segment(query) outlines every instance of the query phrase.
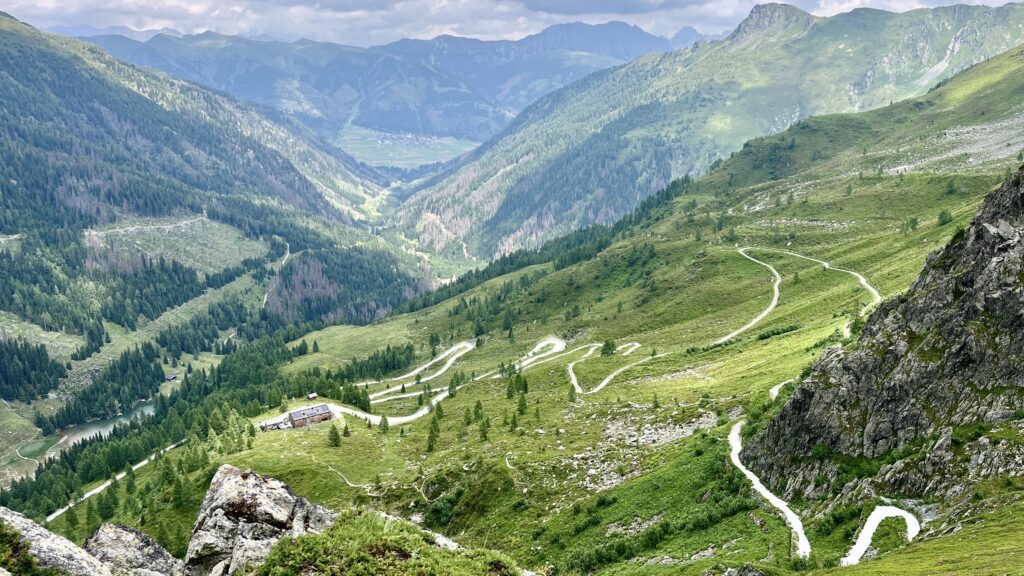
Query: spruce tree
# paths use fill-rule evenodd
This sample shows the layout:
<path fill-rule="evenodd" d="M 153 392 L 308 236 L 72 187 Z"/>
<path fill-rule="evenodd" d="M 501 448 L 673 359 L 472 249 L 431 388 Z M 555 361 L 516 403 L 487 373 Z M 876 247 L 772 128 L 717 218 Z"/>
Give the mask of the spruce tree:
<path fill-rule="evenodd" d="M 517 405 L 517 411 L 519 415 L 524 415 L 527 409 L 527 404 L 525 394 L 520 394 Z"/>
<path fill-rule="evenodd" d="M 72 508 L 65 513 L 66 524 L 70 532 L 74 533 L 79 526 L 79 521 L 76 509 Z"/>
<path fill-rule="evenodd" d="M 601 356 L 611 356 L 615 351 L 616 346 L 614 340 L 608 338 L 604 343 L 601 350 Z"/>
<path fill-rule="evenodd" d="M 379 430 L 381 434 L 387 434 L 389 431 L 389 424 L 387 416 L 382 416 L 381 422 L 379 426 Z"/>
<path fill-rule="evenodd" d="M 427 444 L 426 448 L 426 452 L 433 452 L 436 444 L 438 433 L 434 427 L 431 427 L 428 434 Z"/>
<path fill-rule="evenodd" d="M 342 435 L 344 437 L 350 437 L 351 433 L 348 426 L 347 422 L 346 422 L 343 428 Z"/>
<path fill-rule="evenodd" d="M 334 447 L 339 447 L 341 444 L 341 437 L 337 428 L 335 424 L 331 424 L 328 434 L 328 442 L 329 446 Z M 347 423 L 346 426 L 346 433 L 347 431 Z"/>
<path fill-rule="evenodd" d="M 100 519 L 98 515 L 95 499 L 88 499 L 86 507 L 86 532 L 93 533 L 100 523 Z"/>

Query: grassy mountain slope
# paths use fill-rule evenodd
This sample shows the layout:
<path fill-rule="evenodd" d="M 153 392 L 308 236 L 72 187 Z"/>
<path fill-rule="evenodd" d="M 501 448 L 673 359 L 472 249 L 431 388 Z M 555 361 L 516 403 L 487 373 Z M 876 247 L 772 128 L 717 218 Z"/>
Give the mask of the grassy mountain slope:
<path fill-rule="evenodd" d="M 39 32 L 7 15 L 0 15 L 0 96 L 4 103 L 0 118 L 0 257 L 5 279 L 0 285 L 3 342 L 12 334 L 46 346 L 52 357 L 71 366 L 67 378 L 40 398 L 8 397 L 0 409 L 8 435 L 2 443 L 2 464 L 23 473 L 62 436 L 39 422 L 87 391 L 104 367 L 122 354 L 227 304 L 253 322 L 275 322 L 273 314 L 263 318 L 260 311 L 271 277 L 280 269 L 289 274 L 288 255 L 311 249 L 348 254 L 341 246 L 361 245 L 365 251 L 389 250 L 401 256 L 376 259 L 396 281 L 390 286 L 402 295 L 415 288 L 421 261 L 372 235 L 363 221 L 374 217 L 384 196 L 376 174 L 322 143 L 303 126 L 271 117 L 224 94 L 119 62 L 88 43 Z M 88 418 L 131 406 L 87 407 Z M 206 340 L 226 343 L 237 321 Z M 334 289 L 361 279 L 336 272 Z M 215 363 L 204 351 L 193 350 L 197 366 Z M 362 309 L 374 309 L 373 297 L 360 300 Z M 345 298 L 331 300 L 343 308 Z"/>
<path fill-rule="evenodd" d="M 814 257 L 862 274 L 886 299 L 903 292 L 916 276 L 927 253 L 946 242 L 1017 159 L 1024 142 L 1018 129 L 1024 85 L 1024 54 L 1018 48 L 963 73 L 929 94 L 869 112 L 808 118 L 780 134 L 756 139 L 693 184 L 677 185 L 666 203 L 650 209 L 595 257 L 537 264 L 497 277 L 441 303 L 364 327 L 336 326 L 303 336 L 318 349 L 281 365 L 280 372 L 298 396 L 331 389 L 321 377 L 388 345 L 413 344 L 418 364 L 458 342 L 476 340 L 478 346 L 458 359 L 451 372 L 419 385 L 412 377 L 402 381 L 413 395 L 374 405 L 374 413 L 396 418 L 418 410 L 417 392 L 429 384 L 435 392 L 446 389 L 457 370 L 472 378 L 522 356 L 549 334 L 568 340 L 566 355 L 523 369 L 529 387 L 522 400 L 504 377 L 468 382 L 438 405 L 436 433 L 430 433 L 432 415 L 382 431 L 348 415 L 337 426 L 351 429 L 337 449 L 328 442 L 328 425 L 256 434 L 251 447 L 214 458 L 286 480 L 299 493 L 334 507 L 363 502 L 411 515 L 469 545 L 497 548 L 530 569 L 553 565 L 559 574 L 698 574 L 751 564 L 773 575 L 834 567 L 878 499 L 860 500 L 829 509 L 830 501 L 807 500 L 790 503 L 803 515 L 814 551 L 809 562 L 790 555 L 790 532 L 775 511 L 754 497 L 746 480 L 728 462 L 727 432 L 741 416 L 754 426 L 778 409 L 795 387 L 791 383 L 829 344 L 848 343 L 847 326 L 854 337 L 874 298 L 853 276 L 798 256 Z M 1015 531 L 990 526 L 1015 526 L 1012 513 L 999 509 L 1018 495 L 1019 483 L 996 476 L 984 482 L 965 510 L 934 502 L 921 540 L 904 548 L 895 526 L 884 525 L 876 540 L 881 556 L 854 570 L 878 574 L 949 572 L 949 549 L 965 545 L 955 571 L 980 574 L 998 563 L 970 537 L 987 537 L 986 550 L 1009 550 L 1016 543 Z M 163 504 L 141 529 L 174 537 L 186 533 L 194 511 L 161 493 L 145 496 Z M 722 343 L 772 303 L 771 265 L 781 277 L 779 303 L 754 326 Z M 86 512 L 79 505 L 74 527 L 63 517 L 53 527 L 80 539 L 88 532 Z M 872 474 L 884 461 L 849 462 L 848 474 Z M 247 415 L 253 423 L 280 414 L 278 406 L 264 406 Z M 608 338 L 615 346 L 637 343 L 605 356 L 599 349 Z M 570 394 L 570 366 L 583 392 Z M 130 511 L 118 510 L 116 519 L 139 523 Z M 1000 434 L 1002 442 L 1020 442 L 1013 434 Z M 183 448 L 168 458 L 191 458 Z M 587 359 L 584 344 L 599 347 Z"/>
<path fill-rule="evenodd" d="M 127 201 L 129 209 L 141 214 L 155 215 L 186 203 L 183 197 L 202 195 L 263 196 L 283 206 L 343 221 L 352 220 L 377 202 L 381 190 L 346 157 L 326 148 L 296 127 L 274 122 L 227 97 L 199 89 L 191 84 L 122 64 L 85 43 L 39 32 L 10 18 L 2 18 L 5 89 L 5 143 L 19 146 L 7 154 L 5 186 L 18 179 L 25 189 L 48 179 L 60 209 L 70 206 L 88 223 L 109 221 L 111 208 Z M 74 184 L 60 174 L 59 169 L 92 156 L 100 158 L 91 188 Z M 140 200 L 126 198 L 128 185 L 111 185 L 114 170 L 132 182 L 131 186 L 153 187 L 159 182 L 161 191 Z M 23 206 L 2 229 L 20 233 L 17 225 L 26 225 Z M 163 206 L 153 205 L 154 197 L 162 197 Z M 50 166 L 50 175 L 39 165 Z"/>
<path fill-rule="evenodd" d="M 1024 8 L 1013 4 L 999 8 L 962 6 L 919 10 L 898 14 L 863 8 L 829 18 L 816 18 L 788 5 L 761 5 L 726 39 L 667 54 L 646 56 L 624 66 L 597 73 L 548 96 L 523 112 L 506 130 L 442 176 L 422 187 L 400 211 L 400 225 L 432 250 L 461 252 L 464 241 L 469 252 L 488 256 L 535 244 L 566 229 L 593 222 L 612 222 L 674 177 L 704 172 L 711 163 L 735 151 L 750 137 L 776 132 L 809 115 L 869 109 L 925 92 L 935 83 L 972 64 L 1002 52 L 1024 40 L 1021 30 Z"/>

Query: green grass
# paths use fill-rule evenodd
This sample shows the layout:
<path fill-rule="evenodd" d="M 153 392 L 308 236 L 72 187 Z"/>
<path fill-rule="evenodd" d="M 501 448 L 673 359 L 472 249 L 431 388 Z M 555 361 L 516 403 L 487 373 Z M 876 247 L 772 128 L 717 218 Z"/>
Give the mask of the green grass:
<path fill-rule="evenodd" d="M 582 388 L 590 390 L 616 369 L 656 353 L 665 355 L 624 371 L 602 391 L 570 400 L 567 367 L 581 352 L 524 370 L 529 383 L 526 411 L 510 429 L 518 399 L 508 399 L 503 379 L 476 380 L 443 402 L 435 450 L 427 451 L 430 417 L 383 433 L 353 418 L 339 448 L 328 446 L 328 425 L 258 434 L 251 449 L 217 459 L 285 480 L 296 492 L 340 510 L 354 503 L 422 517 L 425 523 L 471 546 L 501 550 L 528 568 L 556 565 L 565 573 L 632 574 L 696 574 L 751 563 L 777 575 L 805 569 L 789 557 L 790 532 L 776 512 L 759 504 L 727 458 L 726 425 L 742 415 L 753 427 L 780 407 L 794 387 L 784 387 L 780 399 L 769 402 L 768 389 L 799 374 L 872 299 L 851 276 L 781 252 L 786 249 L 862 273 L 887 299 L 902 293 L 918 275 L 927 255 L 968 224 L 978 204 L 1017 155 L 1010 146 L 992 160 L 960 165 L 948 155 L 953 140 L 928 136 L 972 123 L 967 110 L 953 108 L 964 88 L 952 83 L 920 100 L 888 107 L 867 115 L 815 118 L 784 135 L 758 139 L 662 210 L 662 216 L 634 235 L 622 237 L 595 258 L 558 270 L 543 264 L 486 282 L 462 296 L 469 302 L 502 296 L 500 310 L 514 311 L 513 338 L 501 328 L 501 312 L 488 319 L 479 347 L 462 357 L 455 368 L 477 375 L 522 356 L 547 335 L 559 335 L 573 347 L 610 340 L 642 344 L 631 356 L 595 356 L 575 366 Z M 438 334 L 442 349 L 475 336 L 468 312 L 454 313 L 458 299 L 363 327 L 334 326 L 304 336 L 321 349 L 281 367 L 287 377 L 313 368 L 330 369 L 389 345 L 414 344 L 419 364 L 429 360 L 428 335 Z M 877 535 L 882 556 L 849 571 L 855 573 L 940 573 L 953 537 L 928 538 L 903 547 L 898 528 L 886 521 Z M 868 506 L 837 516 L 833 526 L 819 525 L 820 501 L 792 503 L 807 517 L 814 554 L 805 567 L 816 570 L 837 562 L 848 548 Z M 777 268 L 782 277 L 779 306 L 759 324 L 723 346 L 709 346 L 765 309 L 771 298 L 771 273 L 736 252 L 745 245 L 755 257 Z M 971 71 L 990 80 L 970 80 L 974 104 L 996 112 L 1018 85 L 983 88 L 1011 58 Z M 953 563 L 947 573 L 992 573 L 994 555 L 982 554 L 969 566 Z M 1013 513 L 997 509 L 967 532 L 995 523 L 1014 533 Z M 485 440 L 477 422 L 463 424 L 463 414 L 479 403 L 492 425 Z M 171 534 L 185 534 L 192 519 L 182 512 L 157 521 Z M 381 414 L 400 415 L 416 410 L 415 398 L 376 407 Z M 983 484 L 979 497 L 1000 498 L 1018 490 L 1013 485 Z M 927 167 L 908 174 L 877 167 L 882 158 Z M 661 445 L 642 445 L 625 440 L 637 431 L 668 437 Z M 677 432 L 684 425 L 711 420 L 710 429 L 689 434 Z M 1019 442 L 1012 431 L 983 429 L 1002 441 Z M 259 299 L 260 289 L 251 285 L 237 287 L 245 298 Z M 503 284 L 545 273 L 502 295 Z M 847 468 L 871 472 L 877 462 L 850 462 Z M 115 333 L 114 349 L 141 336 Z M 936 221 L 940 210 L 949 210 L 954 221 L 943 226 Z M 1017 538 L 1006 534 L 992 548 L 1003 550 Z M 633 260 L 649 246 L 655 248 L 650 260 Z M 447 387 L 448 376 L 430 382 L 435 391 Z M 276 407 L 253 421 L 278 414 Z"/>
<path fill-rule="evenodd" d="M 285 481 L 298 493 L 340 510 L 355 503 L 423 517 L 428 524 L 471 546 L 500 549 L 528 568 L 553 563 L 566 568 L 590 566 L 605 574 L 699 574 L 723 562 L 760 564 L 780 574 L 790 571 L 789 531 L 775 512 L 758 506 L 726 460 L 725 426 L 730 412 L 742 408 L 753 421 L 764 416 L 770 386 L 794 377 L 822 352 L 820 344 L 841 329 L 871 298 L 851 276 L 768 248 L 795 250 L 861 272 L 888 298 L 906 288 L 920 270 L 926 255 L 967 222 L 993 175 L 954 176 L 967 191 L 950 197 L 943 193 L 945 178 L 873 176 L 845 196 L 846 179 L 795 177 L 788 185 L 814 186 L 815 194 L 750 213 L 738 208 L 762 192 L 756 187 L 737 197 L 729 226 L 737 230 L 736 244 L 754 246 L 750 253 L 777 268 L 783 278 L 779 307 L 761 323 L 724 347 L 705 347 L 759 313 L 771 299 L 771 276 L 765 268 L 741 257 L 733 246 L 707 228 L 703 240 L 694 239 L 694 225 L 681 210 L 654 224 L 644 236 L 624 239 L 596 258 L 558 271 L 540 266 L 487 282 L 465 296 L 496 294 L 506 280 L 546 269 L 547 276 L 509 296 L 517 317 L 512 340 L 494 322 L 480 347 L 465 355 L 455 367 L 477 375 L 524 354 L 549 333 L 570 339 L 570 348 L 606 339 L 643 344 L 629 356 L 593 357 L 576 365 L 583 389 L 590 389 L 613 370 L 655 353 L 668 355 L 627 370 L 601 392 L 569 402 L 567 366 L 580 353 L 527 369 L 527 409 L 514 432 L 506 424 L 517 408 L 500 379 L 473 382 L 445 401 L 435 451 L 427 453 L 428 417 L 384 434 L 348 417 L 351 434 L 338 449 L 328 446 L 327 425 L 258 434 L 252 448 L 221 459 Z M 287 376 L 312 368 L 333 368 L 383 347 L 411 342 L 417 347 L 417 365 L 429 359 L 428 334 L 436 332 L 442 337 L 441 349 L 472 337 L 472 324 L 464 315 L 450 316 L 454 301 L 364 327 L 336 326 L 304 336 L 321 348 L 282 367 Z M 713 415 L 720 427 L 656 447 L 627 444 L 613 430 L 661 430 L 695 421 L 704 411 Z M 837 529 L 811 537 L 817 565 L 836 561 L 848 548 L 857 520 L 849 520 Z M 464 428 L 461 415 L 479 401 L 492 422 L 488 440 L 481 440 L 476 421 Z M 657 536 L 608 534 L 609 527 L 637 525 L 663 514 Z M 185 534 L 192 520 L 184 511 L 159 520 L 168 534 Z M 639 268 L 627 264 L 634 245 L 655 244 L 655 259 Z M 381 414 L 398 415 L 416 410 L 415 398 L 376 407 Z M 941 227 L 925 217 L 944 205 L 952 211 L 956 222 Z M 608 488 L 597 495 L 588 469 L 593 468 Z M 916 231 L 902 231 L 900 224 L 912 216 L 922 220 Z M 896 535 L 880 532 L 885 550 L 899 545 Z M 689 560 L 712 545 L 717 552 L 709 558 Z M 764 340 L 760 332 L 799 326 Z M 608 541 L 627 552 L 607 557 Z M 447 376 L 430 382 L 436 391 L 447 386 Z M 566 321 L 565 313 L 576 303 L 581 314 Z M 609 559 L 591 566 L 594 554 Z M 254 421 L 278 414 L 275 408 Z"/>
<path fill-rule="evenodd" d="M 442 550 L 433 545 L 420 530 L 408 523 L 387 520 L 371 511 L 347 511 L 340 515 L 331 529 L 324 534 L 302 536 L 296 539 L 286 539 L 275 547 L 258 573 L 265 576 L 283 576 L 314 570 L 335 573 L 357 573 L 365 575 L 409 576 L 427 574 L 442 574 L 454 576 L 475 576 L 481 574 L 492 574 L 496 576 L 512 576 L 519 573 L 513 562 L 494 552 L 478 550 Z"/>
<path fill-rule="evenodd" d="M 59 360 L 69 360 L 73 352 L 86 342 L 81 335 L 47 331 L 37 325 L 22 319 L 12 313 L 0 311 L 0 338 L 23 338 L 33 343 L 46 345 L 48 354 Z"/>
<path fill-rule="evenodd" d="M 477 374 L 522 355 L 548 333 L 570 339 L 569 348 L 606 339 L 643 344 L 629 356 L 592 357 L 575 366 L 581 386 L 589 391 L 614 370 L 655 353 L 666 355 L 625 371 L 604 390 L 569 403 L 567 365 L 582 353 L 527 369 L 528 409 L 515 433 L 502 423 L 516 410 L 515 400 L 507 400 L 502 380 L 475 382 L 442 404 L 445 414 L 435 452 L 425 452 L 428 418 L 406 426 L 404 439 L 362 428 L 339 449 L 328 448 L 324 429 L 260 435 L 253 449 L 232 461 L 287 480 L 301 492 L 334 504 L 359 502 L 434 519 L 438 506 L 448 510 L 437 527 L 472 545 L 501 549 L 529 568 L 549 563 L 607 574 L 699 574 L 719 565 L 759 564 L 772 573 L 790 573 L 789 531 L 772 509 L 724 506 L 727 495 L 750 498 L 746 482 L 724 488 L 734 469 L 726 465 L 725 427 L 656 447 L 628 445 L 612 434 L 612 429 L 663 429 L 695 420 L 705 410 L 723 424 L 736 409 L 755 422 L 783 403 L 792 385 L 772 404 L 767 389 L 799 374 L 872 299 L 852 276 L 780 252 L 790 250 L 860 272 L 888 299 L 905 290 L 922 268 L 926 256 L 968 223 L 981 199 L 996 183 L 1002 167 L 990 164 L 963 172 L 857 172 L 860 153 L 802 160 L 810 167 L 782 180 L 765 179 L 725 193 L 719 183 L 730 172 L 752 182 L 759 174 L 752 159 L 768 138 L 701 182 L 639 236 L 622 239 L 596 258 L 558 271 L 543 266 L 495 279 L 468 292 L 466 299 L 497 294 L 504 282 L 543 268 L 547 276 L 510 296 L 517 317 L 512 341 L 493 323 L 481 347 L 466 355 L 456 367 Z M 472 322 L 449 313 L 456 303 L 450 302 L 361 328 L 330 327 L 305 338 L 317 340 L 322 352 L 295 360 L 284 373 L 334 366 L 388 344 L 414 343 L 421 363 L 428 358 L 427 335 L 438 332 L 445 345 L 472 337 Z M 835 563 L 846 551 L 861 520 L 858 515 L 829 530 L 811 534 L 814 567 Z M 778 269 L 783 278 L 779 306 L 761 323 L 723 347 L 707 346 L 745 323 L 766 307 L 771 297 L 771 274 L 738 254 L 736 246 L 751 246 L 750 254 Z M 641 522 L 660 516 L 667 525 L 659 536 L 608 536 L 608 527 Z M 460 419 L 479 400 L 493 423 L 487 441 L 480 440 L 476 422 L 464 430 Z M 714 232 L 714 219 L 700 208 L 690 216 L 683 208 L 691 199 L 727 214 L 721 232 Z M 896 530 L 884 524 L 878 535 L 881 550 L 903 550 Z M 323 473 L 325 463 L 354 483 L 381 481 L 382 489 L 351 488 Z M 415 398 L 377 406 L 380 412 L 395 416 L 416 410 Z M 634 246 L 655 245 L 655 259 L 643 265 L 628 264 Z M 928 141 L 917 147 L 919 159 L 943 155 L 945 148 Z M 592 467 L 612 486 L 598 495 L 586 475 Z M 707 513 L 716 520 L 704 528 L 686 523 Z M 949 210 L 955 221 L 942 227 L 935 220 L 940 210 Z M 307 456 L 292 459 L 279 454 L 294 445 Z M 709 559 L 689 559 L 713 544 L 717 552 Z M 608 559 L 593 567 L 582 560 L 595 555 Z M 579 316 L 565 319 L 572 305 L 579 305 Z M 758 339 L 758 334 L 786 329 L 768 339 Z M 622 540 L 613 555 L 604 546 Z M 796 505 L 813 513 L 815 502 Z M 951 178 L 958 192 L 946 192 Z"/>
<path fill-rule="evenodd" d="M 852 576 L 880 574 L 899 574 L 905 576 L 940 576 L 944 575 L 971 576 L 983 576 L 1021 573 L 1024 534 L 1020 529 L 1020 516 L 1023 511 L 1019 501 L 1005 506 L 996 506 L 992 511 L 967 519 L 961 531 L 937 538 L 925 538 L 900 548 L 898 552 L 885 554 L 876 559 L 867 560 L 856 566 L 819 571 L 814 574 L 840 574 Z"/>

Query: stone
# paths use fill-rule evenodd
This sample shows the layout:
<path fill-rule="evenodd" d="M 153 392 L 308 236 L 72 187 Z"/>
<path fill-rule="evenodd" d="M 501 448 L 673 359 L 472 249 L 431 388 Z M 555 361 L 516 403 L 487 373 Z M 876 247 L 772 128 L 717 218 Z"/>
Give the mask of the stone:
<path fill-rule="evenodd" d="M 335 513 L 295 495 L 283 482 L 224 464 L 218 470 L 202 503 L 185 559 L 184 572 L 185 576 L 229 576 L 246 567 L 259 565 L 282 537 L 324 532 L 334 523 Z"/>
<path fill-rule="evenodd" d="M 85 543 L 85 550 L 106 565 L 114 576 L 177 576 L 182 573 L 183 563 L 174 557 L 150 537 L 134 529 L 111 523 L 103 523 Z"/>
<path fill-rule="evenodd" d="M 0 521 L 20 533 L 22 539 L 30 545 L 29 553 L 36 559 L 41 566 L 55 568 L 71 576 L 112 576 L 110 570 L 97 559 L 65 538 L 49 531 L 21 514 L 0 506 Z"/>

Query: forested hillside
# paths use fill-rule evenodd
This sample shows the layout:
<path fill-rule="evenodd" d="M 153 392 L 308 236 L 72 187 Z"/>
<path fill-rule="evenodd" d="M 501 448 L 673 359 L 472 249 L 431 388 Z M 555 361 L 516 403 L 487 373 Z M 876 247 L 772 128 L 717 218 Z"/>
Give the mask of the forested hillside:
<path fill-rule="evenodd" d="M 923 93 L 939 81 L 968 66 L 1002 52 L 1024 41 L 1024 8 L 1013 3 L 999 8 L 958 6 L 894 13 L 862 8 L 827 18 L 814 17 L 790 5 L 758 5 L 732 35 L 725 39 L 666 54 L 645 56 L 627 65 L 597 73 L 544 98 L 521 113 L 504 132 L 443 175 L 421 187 L 399 213 L 400 227 L 430 249 L 456 253 L 464 251 L 488 257 L 537 244 L 555 234 L 593 222 L 612 223 L 646 197 L 683 174 L 702 174 L 715 160 L 729 156 L 751 137 L 777 132 L 812 114 L 864 110 Z"/>
<path fill-rule="evenodd" d="M 390 255 L 362 248 L 351 248 L 309 252 L 293 259 L 271 281 L 265 309 L 288 323 L 323 322 L 334 324 L 366 324 L 381 318 L 424 290 L 427 286 L 403 270 L 400 262 Z"/>
<path fill-rule="evenodd" d="M 21 233 L 38 230 L 43 223 L 79 227 L 112 221 L 117 208 L 139 215 L 158 215 L 186 211 L 235 212 L 258 196 L 272 197 L 281 209 L 299 209 L 343 222 L 353 217 L 341 211 L 357 212 L 377 194 L 376 185 L 351 171 L 353 163 L 285 124 L 277 124 L 223 96 L 201 90 L 178 80 L 129 67 L 82 43 L 38 32 L 8 17 L 2 19 L 4 81 L 3 142 L 5 149 L 3 212 L 0 230 Z"/>
<path fill-rule="evenodd" d="M 0 152 L 5 160 L 0 167 L 0 301 L 3 368 L 0 372 L 0 395 L 9 402 L 0 407 L 13 442 L 2 449 L 11 455 L 40 432 L 46 437 L 62 427 L 120 415 L 159 391 L 166 368 L 174 368 L 185 350 L 197 355 L 232 349 L 234 333 L 251 340 L 285 328 L 291 322 L 325 323 L 328 313 L 281 317 L 263 313 L 258 300 L 292 252 L 332 249 L 340 242 L 361 242 L 363 258 L 356 276 L 347 262 L 336 262 L 332 278 L 348 289 L 326 284 L 320 288 L 335 292 L 331 305 L 360 312 L 366 321 L 395 306 L 422 282 L 418 258 L 390 256 L 399 250 L 373 235 L 365 221 L 377 218 L 384 197 L 377 173 L 327 145 L 305 127 L 286 118 L 274 119 L 247 105 L 179 79 L 120 63 L 91 45 L 36 30 L 4 14 L 0 19 Z M 379 263 L 392 291 L 357 292 L 349 288 L 354 277 L 374 277 Z M 206 328 L 201 336 L 181 338 L 185 326 Z M 132 360 L 140 349 L 145 360 Z"/>
<path fill-rule="evenodd" d="M 865 9 L 821 19 L 791 6 L 761 5 L 728 38 L 600 71 L 528 107 L 509 130 L 408 200 L 390 227 L 392 187 L 289 117 L 166 75 L 115 61 L 93 46 L 36 31 L 10 18 L 0 18 L 0 154 L 0 267 L 0 521 L 40 535 L 26 517 L 86 548 L 95 563 L 121 554 L 140 570 L 165 576 L 227 574 L 513 574 L 624 576 L 981 575 L 1011 573 L 1024 562 L 1024 397 L 1019 367 L 1024 286 L 1024 45 L 981 60 L 1024 33 L 1024 6 L 960 7 L 893 13 Z M 613 58 L 617 43 L 569 27 L 531 41 L 553 51 L 585 43 Z M 0 527 L 0 566 L 35 571 L 16 535 Z M 38 560 L 76 556 L 71 545 L 35 548 Z M 67 576 L 106 575 L 90 565 Z"/>

